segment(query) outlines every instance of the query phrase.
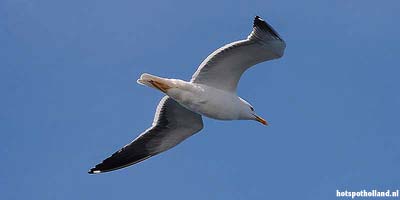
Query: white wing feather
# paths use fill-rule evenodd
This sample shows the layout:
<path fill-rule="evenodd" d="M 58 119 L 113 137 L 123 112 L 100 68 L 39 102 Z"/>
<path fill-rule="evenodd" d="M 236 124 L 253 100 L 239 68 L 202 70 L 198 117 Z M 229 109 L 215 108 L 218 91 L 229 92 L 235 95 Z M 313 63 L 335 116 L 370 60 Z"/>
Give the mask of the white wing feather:
<path fill-rule="evenodd" d="M 192 77 L 191 82 L 203 84 L 216 88 L 236 93 L 236 88 L 241 76 L 245 70 L 258 63 L 282 57 L 286 46 L 285 42 L 284 42 L 273 28 L 258 16 L 254 18 L 253 30 L 247 39 L 228 44 L 218 49 L 208 56 L 200 65 Z"/>
<path fill-rule="evenodd" d="M 183 107 L 174 100 L 166 96 L 160 102 L 157 108 L 152 126 L 131 142 L 102 162 L 97 165 L 88 172 L 92 174 L 101 173 L 115 170 L 135 164 L 151 157 L 167 150 L 175 146 L 187 138 L 200 131 L 203 127 L 202 116 Z"/>

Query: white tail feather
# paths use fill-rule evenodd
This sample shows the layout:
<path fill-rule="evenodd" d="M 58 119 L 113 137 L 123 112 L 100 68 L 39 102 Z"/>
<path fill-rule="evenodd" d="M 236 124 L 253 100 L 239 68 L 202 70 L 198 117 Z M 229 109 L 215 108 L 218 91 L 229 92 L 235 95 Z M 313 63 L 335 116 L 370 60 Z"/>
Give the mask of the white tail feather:
<path fill-rule="evenodd" d="M 156 89 L 160 89 L 151 84 L 151 81 L 167 84 L 168 86 L 168 83 L 165 78 L 163 78 L 149 74 L 145 73 L 140 76 L 140 77 L 137 81 L 138 84 L 145 85 Z"/>

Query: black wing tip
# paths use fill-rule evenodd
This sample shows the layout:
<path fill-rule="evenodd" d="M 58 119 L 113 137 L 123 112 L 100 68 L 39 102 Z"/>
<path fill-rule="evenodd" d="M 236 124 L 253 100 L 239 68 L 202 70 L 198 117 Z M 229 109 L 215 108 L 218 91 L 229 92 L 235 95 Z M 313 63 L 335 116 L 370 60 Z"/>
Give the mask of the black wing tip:
<path fill-rule="evenodd" d="M 101 163 L 97 165 L 92 168 L 87 172 L 90 174 L 97 174 L 102 173 L 107 171 L 101 168 L 103 167 L 101 165 L 104 163 Z"/>
<path fill-rule="evenodd" d="M 282 40 L 278 33 L 273 29 L 271 25 L 268 24 L 265 20 L 260 17 L 261 16 L 256 15 L 253 22 L 253 28 L 260 28 L 260 29 L 270 33 L 271 34 L 276 37 L 280 39 L 281 40 Z"/>
<path fill-rule="evenodd" d="M 266 23 L 260 16 L 256 15 L 253 22 L 253 27 L 259 27 L 265 29 L 263 28 L 268 28 Z"/>
<path fill-rule="evenodd" d="M 96 168 L 93 168 L 89 170 L 88 173 L 89 174 L 98 174 L 102 172 L 103 171 L 101 171 Z"/>

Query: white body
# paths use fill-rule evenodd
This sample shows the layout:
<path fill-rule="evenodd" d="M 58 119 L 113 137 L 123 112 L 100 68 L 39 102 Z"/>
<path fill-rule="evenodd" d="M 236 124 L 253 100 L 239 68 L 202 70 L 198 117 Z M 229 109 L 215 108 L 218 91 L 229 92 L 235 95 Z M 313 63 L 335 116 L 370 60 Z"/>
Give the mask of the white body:
<path fill-rule="evenodd" d="M 166 94 L 178 102 L 183 106 L 192 111 L 211 118 L 222 120 L 232 120 L 241 119 L 240 115 L 242 110 L 236 108 L 240 108 L 244 101 L 235 94 L 227 91 L 218 89 L 202 84 L 190 83 L 185 81 L 173 79 L 168 80 L 172 82 L 177 86 L 167 90 Z"/>

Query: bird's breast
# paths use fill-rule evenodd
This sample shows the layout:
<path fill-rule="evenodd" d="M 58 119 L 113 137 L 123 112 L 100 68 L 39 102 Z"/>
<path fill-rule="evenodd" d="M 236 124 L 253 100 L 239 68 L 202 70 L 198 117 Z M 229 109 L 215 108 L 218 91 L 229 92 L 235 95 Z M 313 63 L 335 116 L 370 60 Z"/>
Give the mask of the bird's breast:
<path fill-rule="evenodd" d="M 168 90 L 168 95 L 174 99 L 182 105 L 188 109 L 192 111 L 206 116 L 212 118 L 222 120 L 233 120 L 238 119 L 239 114 L 237 110 L 237 103 L 239 100 L 235 94 L 200 84 L 196 84 L 190 83 L 194 85 L 190 90 L 184 89 L 176 88 Z"/>

